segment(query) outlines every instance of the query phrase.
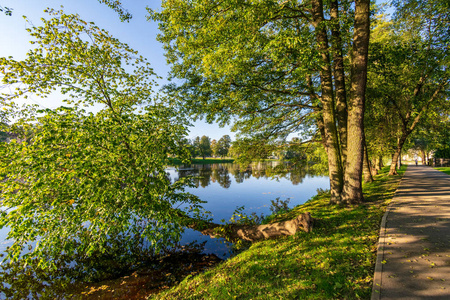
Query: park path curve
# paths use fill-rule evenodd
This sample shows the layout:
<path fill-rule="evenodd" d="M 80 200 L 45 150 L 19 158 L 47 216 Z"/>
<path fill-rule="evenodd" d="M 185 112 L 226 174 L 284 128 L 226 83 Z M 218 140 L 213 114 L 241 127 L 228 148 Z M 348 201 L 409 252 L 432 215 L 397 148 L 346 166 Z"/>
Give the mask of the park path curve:
<path fill-rule="evenodd" d="M 396 193 L 383 218 L 381 226 L 380 235 L 372 296 L 372 300 L 403 299 L 446 299 L 450 299 L 450 176 L 427 166 L 421 166 L 409 165 L 404 175 Z"/>

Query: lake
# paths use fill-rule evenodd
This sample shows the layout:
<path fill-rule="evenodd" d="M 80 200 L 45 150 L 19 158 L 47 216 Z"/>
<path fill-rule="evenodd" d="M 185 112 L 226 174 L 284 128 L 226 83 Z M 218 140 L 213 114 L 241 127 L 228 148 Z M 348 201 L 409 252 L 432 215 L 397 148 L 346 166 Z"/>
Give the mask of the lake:
<path fill-rule="evenodd" d="M 282 200 L 290 198 L 289 208 L 303 203 L 316 194 L 318 188 L 329 189 L 329 180 L 327 176 L 316 174 L 304 167 L 294 167 L 290 164 L 274 161 L 272 162 L 254 163 L 244 168 L 235 163 L 182 166 L 176 168 L 170 166 L 167 170 L 172 180 L 176 180 L 182 177 L 193 176 L 197 188 L 188 188 L 185 190 L 197 196 L 201 199 L 208 202 L 202 205 L 206 210 L 211 212 L 214 222 L 221 223 L 222 219 L 229 220 L 236 208 L 245 205 L 244 213 L 250 214 L 254 212 L 258 215 L 270 215 L 271 200 L 278 198 Z M 222 258 L 230 257 L 230 249 L 223 239 L 213 239 L 208 236 L 204 236 L 195 230 L 187 229 L 182 237 L 181 245 L 195 241 L 200 242 L 206 242 L 204 250 L 205 253 L 213 253 Z M 4 252 L 7 246 L 13 242 L 5 239 L 9 229 L 3 227 L 0 231 L 0 253 Z"/>
<path fill-rule="evenodd" d="M 206 210 L 211 212 L 214 222 L 221 223 L 222 219 L 229 220 L 236 208 L 245 205 L 244 213 L 250 214 L 254 212 L 258 215 L 271 215 L 271 201 L 279 197 L 282 201 L 290 197 L 289 208 L 302 204 L 317 193 L 317 189 L 329 189 L 329 180 L 328 176 L 316 174 L 304 167 L 296 167 L 284 162 L 273 161 L 269 162 L 253 163 L 244 169 L 237 164 L 217 164 L 182 166 L 177 169 L 173 167 L 167 170 L 173 180 L 188 176 L 194 176 L 196 187 L 187 189 L 187 191 L 197 196 L 202 200 L 207 201 L 203 206 Z M 213 253 L 222 258 L 227 258 L 230 254 L 230 248 L 220 239 L 213 239 L 189 228 L 182 237 L 181 244 L 195 241 L 202 242 L 206 241 L 204 253 Z"/>

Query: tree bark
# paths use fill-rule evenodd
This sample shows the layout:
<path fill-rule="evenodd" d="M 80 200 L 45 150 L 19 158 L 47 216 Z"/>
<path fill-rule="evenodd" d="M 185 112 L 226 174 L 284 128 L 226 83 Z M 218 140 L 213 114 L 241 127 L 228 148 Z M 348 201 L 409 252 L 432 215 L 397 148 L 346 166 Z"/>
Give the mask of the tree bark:
<path fill-rule="evenodd" d="M 424 150 L 421 150 L 422 164 L 425 165 L 426 165 L 426 155 Z"/>
<path fill-rule="evenodd" d="M 345 80 L 345 74 L 341 35 L 339 21 L 339 8 L 337 0 L 332 0 L 330 4 L 330 18 L 332 26 L 332 39 L 333 61 L 333 72 L 335 85 L 336 105 L 336 111 L 340 146 L 341 160 L 342 166 L 345 167 L 347 154 L 347 118 L 348 114 L 347 107 L 347 98 Z M 343 169 L 344 173 L 345 169 Z"/>
<path fill-rule="evenodd" d="M 370 161 L 368 155 L 367 147 L 368 146 L 364 145 L 364 160 L 363 164 L 364 174 L 364 180 L 366 183 L 374 181 L 372 175 L 371 166 Z"/>
<path fill-rule="evenodd" d="M 397 164 L 400 157 L 403 146 L 409 134 L 406 130 L 398 140 L 396 150 L 394 153 L 390 167 L 390 170 L 388 175 L 397 175 Z"/>
<path fill-rule="evenodd" d="M 375 157 L 377 158 L 373 158 L 372 162 L 371 160 L 372 172 L 372 176 L 376 175 L 378 174 L 380 169 L 379 164 L 379 157 Z"/>
<path fill-rule="evenodd" d="M 380 170 L 384 167 L 383 160 L 383 156 L 381 155 L 379 155 L 378 162 L 378 169 Z"/>
<path fill-rule="evenodd" d="M 370 29 L 370 0 L 355 0 L 355 15 L 351 71 L 351 85 L 349 101 L 348 126 L 347 158 L 344 177 L 343 202 L 350 204 L 363 202 L 362 183 L 363 151 L 364 129 L 364 115 L 365 97 L 367 78 L 367 72 L 368 52 Z"/>
<path fill-rule="evenodd" d="M 372 176 L 373 173 L 372 166 L 371 162 L 369 158 L 367 144 L 365 138 L 365 134 L 364 136 L 363 147 L 364 154 L 363 152 L 364 158 L 363 156 L 364 161 L 363 162 L 363 166 L 364 182 L 373 182 L 374 180 Z"/>
<path fill-rule="evenodd" d="M 264 225 L 253 225 L 255 226 L 231 224 L 224 225 L 208 222 L 203 222 L 191 219 L 186 227 L 199 231 L 204 235 L 207 235 L 213 238 L 222 237 L 228 240 L 233 241 L 240 239 L 252 242 L 265 239 L 292 235 L 299 231 L 311 232 L 314 220 L 308 211 L 291 220 Z"/>
<path fill-rule="evenodd" d="M 315 32 L 318 45 L 322 60 L 320 71 L 322 98 L 321 98 L 322 106 L 323 134 L 323 139 L 326 144 L 326 148 L 328 159 L 331 197 L 330 198 L 330 203 L 340 203 L 343 184 L 343 175 L 342 164 L 340 158 L 339 143 L 335 115 L 335 106 L 333 94 L 333 86 L 331 64 L 329 53 L 329 46 L 326 28 L 324 22 L 323 5 L 322 0 L 312 0 L 313 25 L 315 28 Z"/>

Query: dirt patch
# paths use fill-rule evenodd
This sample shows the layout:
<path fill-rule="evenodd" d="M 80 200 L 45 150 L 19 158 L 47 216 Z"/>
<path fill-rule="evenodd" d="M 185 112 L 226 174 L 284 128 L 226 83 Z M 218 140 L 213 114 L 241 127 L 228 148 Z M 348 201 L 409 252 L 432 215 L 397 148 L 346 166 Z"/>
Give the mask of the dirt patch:
<path fill-rule="evenodd" d="M 171 254 L 163 258 L 156 264 L 147 266 L 140 269 L 127 276 L 121 277 L 113 280 L 109 280 L 96 283 L 80 283 L 68 289 L 67 293 L 69 298 L 80 299 L 146 299 L 148 295 L 156 294 L 177 284 L 189 275 L 195 275 L 202 272 L 223 261 L 214 254 L 209 255 L 194 253 Z"/>

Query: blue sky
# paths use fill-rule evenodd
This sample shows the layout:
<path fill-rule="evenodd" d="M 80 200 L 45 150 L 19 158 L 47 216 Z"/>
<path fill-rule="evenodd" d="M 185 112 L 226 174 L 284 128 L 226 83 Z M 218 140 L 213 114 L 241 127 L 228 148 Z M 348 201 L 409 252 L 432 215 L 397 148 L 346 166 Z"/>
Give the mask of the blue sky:
<path fill-rule="evenodd" d="M 62 6 L 65 13 L 77 13 L 86 21 L 94 21 L 99 27 L 108 31 L 122 42 L 126 43 L 149 60 L 157 74 L 165 79 L 170 68 L 166 63 L 162 46 L 156 39 L 158 31 L 157 24 L 146 20 L 146 6 L 158 11 L 160 7 L 161 0 L 122 0 L 123 6 L 134 16 L 130 22 L 121 22 L 117 14 L 111 9 L 95 0 L 1 0 L 0 5 L 13 8 L 13 16 L 0 15 L 0 57 L 12 56 L 17 60 L 24 59 L 31 46 L 29 33 L 25 30 L 30 26 L 22 16 L 27 16 L 36 27 L 41 24 L 40 19 L 49 17 L 44 11 L 47 7 L 58 9 Z M 228 133 L 234 140 L 234 134 L 230 132 L 229 128 L 220 128 L 216 125 L 212 125 L 201 122 L 196 122 L 189 135 L 191 137 L 206 135 L 213 139 L 218 139 Z M 61 105 L 60 96 L 56 95 L 47 99 L 42 99 L 38 97 L 32 97 L 32 101 L 45 107 L 54 108 Z M 161 84 L 168 82 L 162 79 Z"/>
<path fill-rule="evenodd" d="M 23 19 L 23 15 L 27 16 L 36 26 L 40 25 L 40 19 L 49 16 L 43 11 L 48 7 L 59 9 L 62 5 L 65 13 L 77 13 L 86 21 L 93 21 L 100 27 L 107 30 L 115 37 L 129 45 L 149 60 L 157 74 L 165 79 L 169 70 L 161 44 L 156 39 L 158 29 L 156 23 L 147 21 L 146 16 L 147 12 L 145 8 L 148 6 L 156 11 L 160 10 L 161 0 L 122 0 L 123 6 L 134 16 L 130 22 L 121 22 L 117 14 L 111 9 L 95 0 L 0 0 L 1 6 L 13 8 L 13 13 L 11 17 L 0 14 L 0 57 L 12 56 L 17 60 L 25 58 L 26 53 L 31 46 L 30 37 L 26 29 L 30 25 Z M 199 120 L 190 130 L 189 137 L 206 135 L 213 139 L 218 139 L 228 133 L 234 140 L 234 133 L 230 132 L 229 127 L 221 128 L 214 124 L 208 124 Z M 49 108 L 55 108 L 61 104 L 60 97 L 56 94 L 54 98 L 42 99 L 35 97 L 31 98 L 34 102 Z M 162 79 L 161 84 L 168 82 Z M 378 4 L 383 1 L 377 0 Z"/>

